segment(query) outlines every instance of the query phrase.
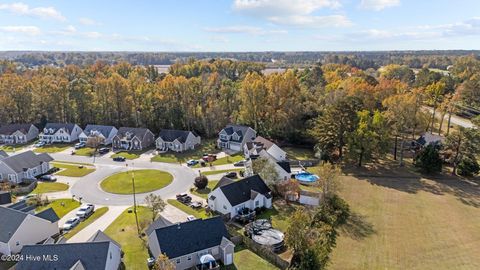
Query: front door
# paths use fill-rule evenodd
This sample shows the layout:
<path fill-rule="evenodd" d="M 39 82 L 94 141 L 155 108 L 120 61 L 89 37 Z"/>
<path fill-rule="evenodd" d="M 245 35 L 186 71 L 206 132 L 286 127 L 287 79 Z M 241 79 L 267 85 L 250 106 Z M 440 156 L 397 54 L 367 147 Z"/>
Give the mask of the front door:
<path fill-rule="evenodd" d="M 233 263 L 233 254 L 229 253 L 230 254 L 226 254 L 225 262 L 224 263 L 225 265 L 229 265 Z"/>

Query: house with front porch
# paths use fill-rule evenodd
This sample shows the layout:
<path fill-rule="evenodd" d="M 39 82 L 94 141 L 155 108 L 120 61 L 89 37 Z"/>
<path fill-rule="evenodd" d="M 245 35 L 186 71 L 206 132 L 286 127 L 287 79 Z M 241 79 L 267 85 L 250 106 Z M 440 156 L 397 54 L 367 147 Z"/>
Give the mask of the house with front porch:
<path fill-rule="evenodd" d="M 112 146 L 114 150 L 141 150 L 145 149 L 149 147 L 153 144 L 155 140 L 155 136 L 149 129 L 145 128 L 121 127 L 117 133 L 114 137 L 112 141 Z"/>
<path fill-rule="evenodd" d="M 256 137 L 256 131 L 253 129 L 247 126 L 229 124 L 223 129 L 219 133 L 219 137 L 217 141 L 217 146 L 222 149 L 230 150 L 235 151 L 243 151 L 245 143 L 253 141 Z"/>
<path fill-rule="evenodd" d="M 220 216 L 216 216 L 208 219 L 200 219 L 164 226 L 151 231 L 148 237 L 148 243 L 149 249 L 154 258 L 158 258 L 159 254 L 165 254 L 175 266 L 176 270 L 193 269 L 201 269 L 201 265 L 212 267 L 202 269 L 213 269 L 213 267 L 218 266 L 218 260 L 225 265 L 229 265 L 233 264 L 234 248 L 234 244 L 229 240 L 229 236 L 225 224 Z"/>
<path fill-rule="evenodd" d="M 14 145 L 17 144 L 25 144 L 33 140 L 38 137 L 39 133 L 39 129 L 35 125 L 31 124 L 9 124 L 0 127 L 0 144 Z"/>
<path fill-rule="evenodd" d="M 0 159 L 0 181 L 8 181 L 14 184 L 18 184 L 30 180 L 34 180 L 36 176 L 47 173 L 51 168 L 50 162 L 54 160 L 49 154 L 45 153 L 37 154 L 32 151 L 27 151 L 25 152 Z"/>
<path fill-rule="evenodd" d="M 201 139 L 197 134 L 191 131 L 176 130 L 168 129 L 162 129 L 159 134 L 159 136 L 156 140 L 156 149 L 163 152 L 168 151 L 181 152 L 189 150 L 194 150 L 196 146 L 200 145 Z"/>
<path fill-rule="evenodd" d="M 113 139 L 117 134 L 118 130 L 114 126 L 94 125 L 87 125 L 83 131 L 79 136 L 79 141 L 86 144 L 86 146 L 91 147 L 96 147 L 99 145 L 108 145 L 112 144 Z"/>
<path fill-rule="evenodd" d="M 79 136 L 82 132 L 82 130 L 77 124 L 69 123 L 47 123 L 42 132 L 39 136 L 39 141 L 46 144 L 59 143 L 71 143 L 77 141 Z"/>

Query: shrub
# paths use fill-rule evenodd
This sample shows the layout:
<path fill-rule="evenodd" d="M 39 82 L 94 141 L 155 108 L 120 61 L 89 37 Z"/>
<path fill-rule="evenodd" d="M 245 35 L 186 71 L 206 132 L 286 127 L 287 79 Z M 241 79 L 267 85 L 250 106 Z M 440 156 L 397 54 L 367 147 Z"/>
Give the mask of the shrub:
<path fill-rule="evenodd" d="M 442 168 L 442 160 L 441 160 L 439 152 L 437 148 L 431 145 L 428 145 L 428 146 L 421 150 L 417 155 L 414 160 L 415 166 L 421 168 L 424 172 L 429 173 L 440 172 Z"/>
<path fill-rule="evenodd" d="M 205 175 L 201 175 L 197 177 L 196 176 L 194 183 L 195 187 L 197 187 L 197 189 L 205 189 L 207 187 L 208 183 L 208 179 Z"/>
<path fill-rule="evenodd" d="M 467 157 L 462 159 L 458 165 L 457 170 L 458 174 L 464 176 L 472 176 L 478 174 L 480 170 L 480 167 L 476 159 Z"/>

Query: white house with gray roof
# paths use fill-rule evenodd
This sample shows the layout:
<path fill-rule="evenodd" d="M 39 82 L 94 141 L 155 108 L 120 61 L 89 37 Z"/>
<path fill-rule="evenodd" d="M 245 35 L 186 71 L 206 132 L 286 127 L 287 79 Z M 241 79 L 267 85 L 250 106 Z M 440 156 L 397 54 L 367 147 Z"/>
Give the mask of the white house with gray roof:
<path fill-rule="evenodd" d="M 87 125 L 83 131 L 79 136 L 79 141 L 84 143 L 90 147 L 95 147 L 98 143 L 104 145 L 110 145 L 113 139 L 117 134 L 118 130 L 114 126 L 94 125 Z"/>
<path fill-rule="evenodd" d="M 235 151 L 243 151 L 245 143 L 253 141 L 256 137 L 256 131 L 253 129 L 247 126 L 229 124 L 223 129 L 219 133 L 219 137 L 217 140 L 217 146 L 220 148 Z"/>
<path fill-rule="evenodd" d="M 82 130 L 77 124 L 69 123 L 47 123 L 42 132 L 39 136 L 39 141 L 46 144 L 57 143 L 71 143 L 77 141 L 79 136 L 82 132 Z"/>
<path fill-rule="evenodd" d="M 155 140 L 155 136 L 149 129 L 145 128 L 121 127 L 116 134 L 113 139 L 112 144 L 113 149 L 120 150 L 141 150 L 149 147 L 153 144 Z"/>
<path fill-rule="evenodd" d="M 201 140 L 200 136 L 195 133 L 191 131 L 175 130 L 169 129 L 162 129 L 159 134 L 159 136 L 156 140 L 156 146 L 157 150 L 164 152 L 165 151 L 184 152 L 182 151 L 192 150 L 200 144 Z"/>
<path fill-rule="evenodd" d="M 0 159 L 0 181 L 8 181 L 12 183 L 17 184 L 24 182 L 26 180 L 33 180 L 37 176 L 48 172 L 51 168 L 50 162 L 54 160 L 49 154 L 45 153 L 37 154 L 32 151 L 27 151 L 22 153 Z"/>
<path fill-rule="evenodd" d="M 39 133 L 38 129 L 35 125 L 31 124 L 9 124 L 0 127 L 0 144 L 6 144 L 10 145 L 19 144 L 25 144 L 33 140 L 38 137 Z"/>
<path fill-rule="evenodd" d="M 0 207 L 0 254 L 16 254 L 20 252 L 23 246 L 39 243 L 51 237 L 59 234 L 58 217 L 51 207 L 50 208 L 35 215 L 11 208 Z"/>

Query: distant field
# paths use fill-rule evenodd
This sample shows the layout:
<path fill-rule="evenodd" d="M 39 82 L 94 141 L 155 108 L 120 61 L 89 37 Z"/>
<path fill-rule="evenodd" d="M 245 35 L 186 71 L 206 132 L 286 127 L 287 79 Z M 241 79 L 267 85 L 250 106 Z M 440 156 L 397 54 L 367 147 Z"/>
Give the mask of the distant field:
<path fill-rule="evenodd" d="M 342 270 L 355 269 L 420 269 L 424 270 L 451 269 L 480 269 L 480 190 L 477 183 L 471 184 L 455 179 L 437 180 L 437 181 L 414 178 L 389 179 L 371 178 L 360 180 L 350 177 L 344 177 L 342 195 L 348 202 L 354 214 L 353 219 L 342 231 L 332 257 L 332 263 L 329 268 Z"/>

